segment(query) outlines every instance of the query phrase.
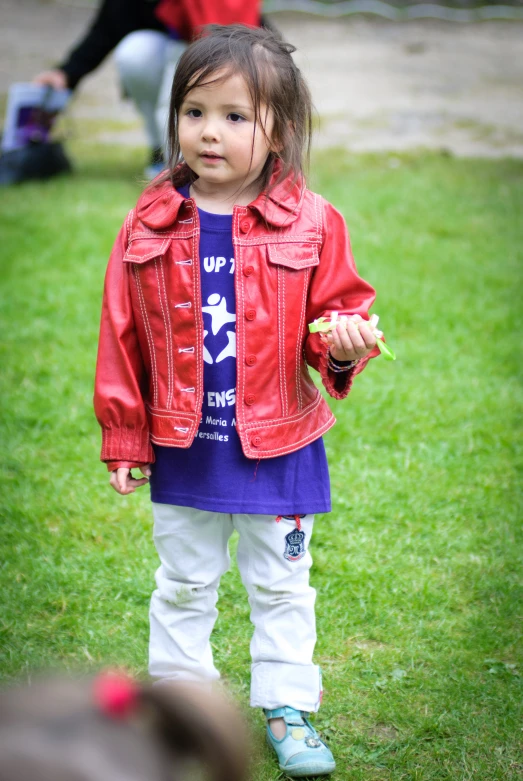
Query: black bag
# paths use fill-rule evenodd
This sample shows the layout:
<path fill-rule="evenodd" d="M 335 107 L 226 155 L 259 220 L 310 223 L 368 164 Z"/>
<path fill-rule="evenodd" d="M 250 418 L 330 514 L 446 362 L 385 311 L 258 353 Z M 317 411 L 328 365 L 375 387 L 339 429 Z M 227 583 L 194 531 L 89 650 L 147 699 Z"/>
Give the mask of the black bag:
<path fill-rule="evenodd" d="M 58 112 L 51 108 L 53 88 L 49 85 L 44 91 L 41 103 L 30 107 L 37 113 L 32 117 L 33 125 L 29 138 L 24 146 L 4 152 L 0 155 L 0 186 L 6 186 L 33 179 L 46 179 L 58 174 L 71 171 L 72 167 L 61 142 L 48 140 L 48 136 Z"/>
<path fill-rule="evenodd" d="M 0 186 L 10 185 L 33 179 L 46 179 L 58 174 L 71 171 L 72 167 L 61 142 L 56 141 L 52 142 L 40 142 L 32 143 L 22 148 L 11 150 L 0 155 Z"/>

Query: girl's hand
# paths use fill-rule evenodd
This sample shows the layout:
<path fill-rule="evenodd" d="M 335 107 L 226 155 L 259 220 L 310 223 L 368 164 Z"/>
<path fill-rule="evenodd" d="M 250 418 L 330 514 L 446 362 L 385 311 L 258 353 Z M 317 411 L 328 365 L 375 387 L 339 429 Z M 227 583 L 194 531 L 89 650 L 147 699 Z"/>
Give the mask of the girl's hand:
<path fill-rule="evenodd" d="M 134 493 L 136 488 L 148 483 L 151 472 L 150 464 L 146 464 L 140 467 L 140 470 L 145 477 L 137 479 L 133 478 L 130 468 L 118 468 L 111 473 L 110 480 L 111 487 L 120 494 L 123 495 Z"/>
<path fill-rule="evenodd" d="M 356 322 L 350 319 L 346 319 L 337 323 L 335 327 L 329 333 L 320 333 L 320 337 L 324 343 L 329 345 L 331 356 L 338 361 L 356 361 L 362 359 L 375 347 L 377 339 L 375 335 L 370 329 L 363 319 Z"/>

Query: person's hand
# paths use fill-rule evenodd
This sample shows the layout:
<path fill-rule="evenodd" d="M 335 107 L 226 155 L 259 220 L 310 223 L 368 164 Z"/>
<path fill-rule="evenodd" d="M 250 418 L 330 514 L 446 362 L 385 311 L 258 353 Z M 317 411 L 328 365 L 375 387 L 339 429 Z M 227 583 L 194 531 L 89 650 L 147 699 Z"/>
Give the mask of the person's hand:
<path fill-rule="evenodd" d="M 133 493 L 139 487 L 148 483 L 151 472 L 150 464 L 145 464 L 140 467 L 140 470 L 144 476 L 143 478 L 133 478 L 130 468 L 119 468 L 111 472 L 110 481 L 111 487 L 121 495 L 125 495 Z"/>
<path fill-rule="evenodd" d="M 36 76 L 33 80 L 34 83 L 46 86 L 50 86 L 56 90 L 67 89 L 68 85 L 67 76 L 65 72 L 59 69 L 55 69 L 53 70 L 43 71 Z"/>
<path fill-rule="evenodd" d="M 320 333 L 320 337 L 324 343 L 329 345 L 331 356 L 338 361 L 356 361 L 365 357 L 374 347 L 377 341 L 376 336 L 362 318 L 355 320 L 356 316 L 351 319 L 347 318 L 341 319 L 337 322 L 335 327 L 329 333 Z"/>

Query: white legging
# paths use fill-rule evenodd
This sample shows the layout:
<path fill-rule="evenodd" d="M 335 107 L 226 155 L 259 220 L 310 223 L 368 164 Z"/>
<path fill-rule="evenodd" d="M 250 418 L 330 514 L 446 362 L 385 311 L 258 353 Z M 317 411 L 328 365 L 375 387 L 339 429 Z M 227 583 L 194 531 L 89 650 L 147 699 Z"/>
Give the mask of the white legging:
<path fill-rule="evenodd" d="M 312 660 L 316 638 L 314 605 L 316 592 L 309 584 L 309 572 L 312 562 L 308 547 L 312 533 L 314 516 L 307 515 L 300 519 L 301 528 L 297 536 L 294 531 L 297 525 L 294 519 L 283 517 L 278 523 L 273 515 L 228 514 L 154 503 L 154 540 L 161 564 L 156 574 L 156 589 L 152 595 L 150 615 L 149 673 L 158 680 L 179 678 L 200 681 L 212 681 L 220 677 L 214 665 L 210 637 L 217 615 L 216 604 L 220 577 L 229 567 L 228 541 L 235 528 L 239 534 L 237 559 L 242 580 L 248 594 L 254 631 L 251 643 L 251 706 L 272 709 L 285 705 L 310 712 L 318 710 L 321 693 L 321 679 L 319 669 Z"/>
<path fill-rule="evenodd" d="M 152 30 L 140 30 L 129 34 L 119 43 L 114 52 L 114 59 L 125 94 L 132 99 L 143 118 L 149 144 L 152 149 L 161 148 L 166 152 L 166 134 L 170 95 L 173 78 L 177 63 L 186 46 L 184 42 L 171 40 L 165 33 Z"/>

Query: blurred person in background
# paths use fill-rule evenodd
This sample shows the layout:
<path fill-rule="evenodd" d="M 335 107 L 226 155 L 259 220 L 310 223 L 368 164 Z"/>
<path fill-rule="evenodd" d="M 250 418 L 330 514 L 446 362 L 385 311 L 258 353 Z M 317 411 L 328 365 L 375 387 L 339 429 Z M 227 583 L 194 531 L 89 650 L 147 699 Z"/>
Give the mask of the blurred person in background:
<path fill-rule="evenodd" d="M 108 54 L 114 51 L 114 57 L 124 95 L 132 100 L 143 118 L 150 151 L 149 162 L 145 172 L 148 178 L 152 178 L 164 168 L 166 132 L 171 87 L 177 62 L 187 45 L 199 32 L 204 25 L 212 23 L 226 24 L 241 23 L 253 26 L 261 26 L 261 0 L 138 0 L 103 0 L 92 24 L 81 40 L 54 69 L 41 72 L 33 79 L 36 83 L 51 86 L 56 89 L 75 89 L 82 79 L 98 67 Z"/>
<path fill-rule="evenodd" d="M 247 734 L 239 715 L 229 702 L 215 692 L 181 683 L 169 683 L 157 686 L 136 683 L 122 676 L 103 674 L 94 679 L 77 680 L 61 677 L 38 681 L 33 684 L 15 686 L 0 692 L 0 781 L 161 781 L 184 781 L 195 778 L 195 769 L 207 770 L 196 778 L 211 781 L 247 781 Z"/>

